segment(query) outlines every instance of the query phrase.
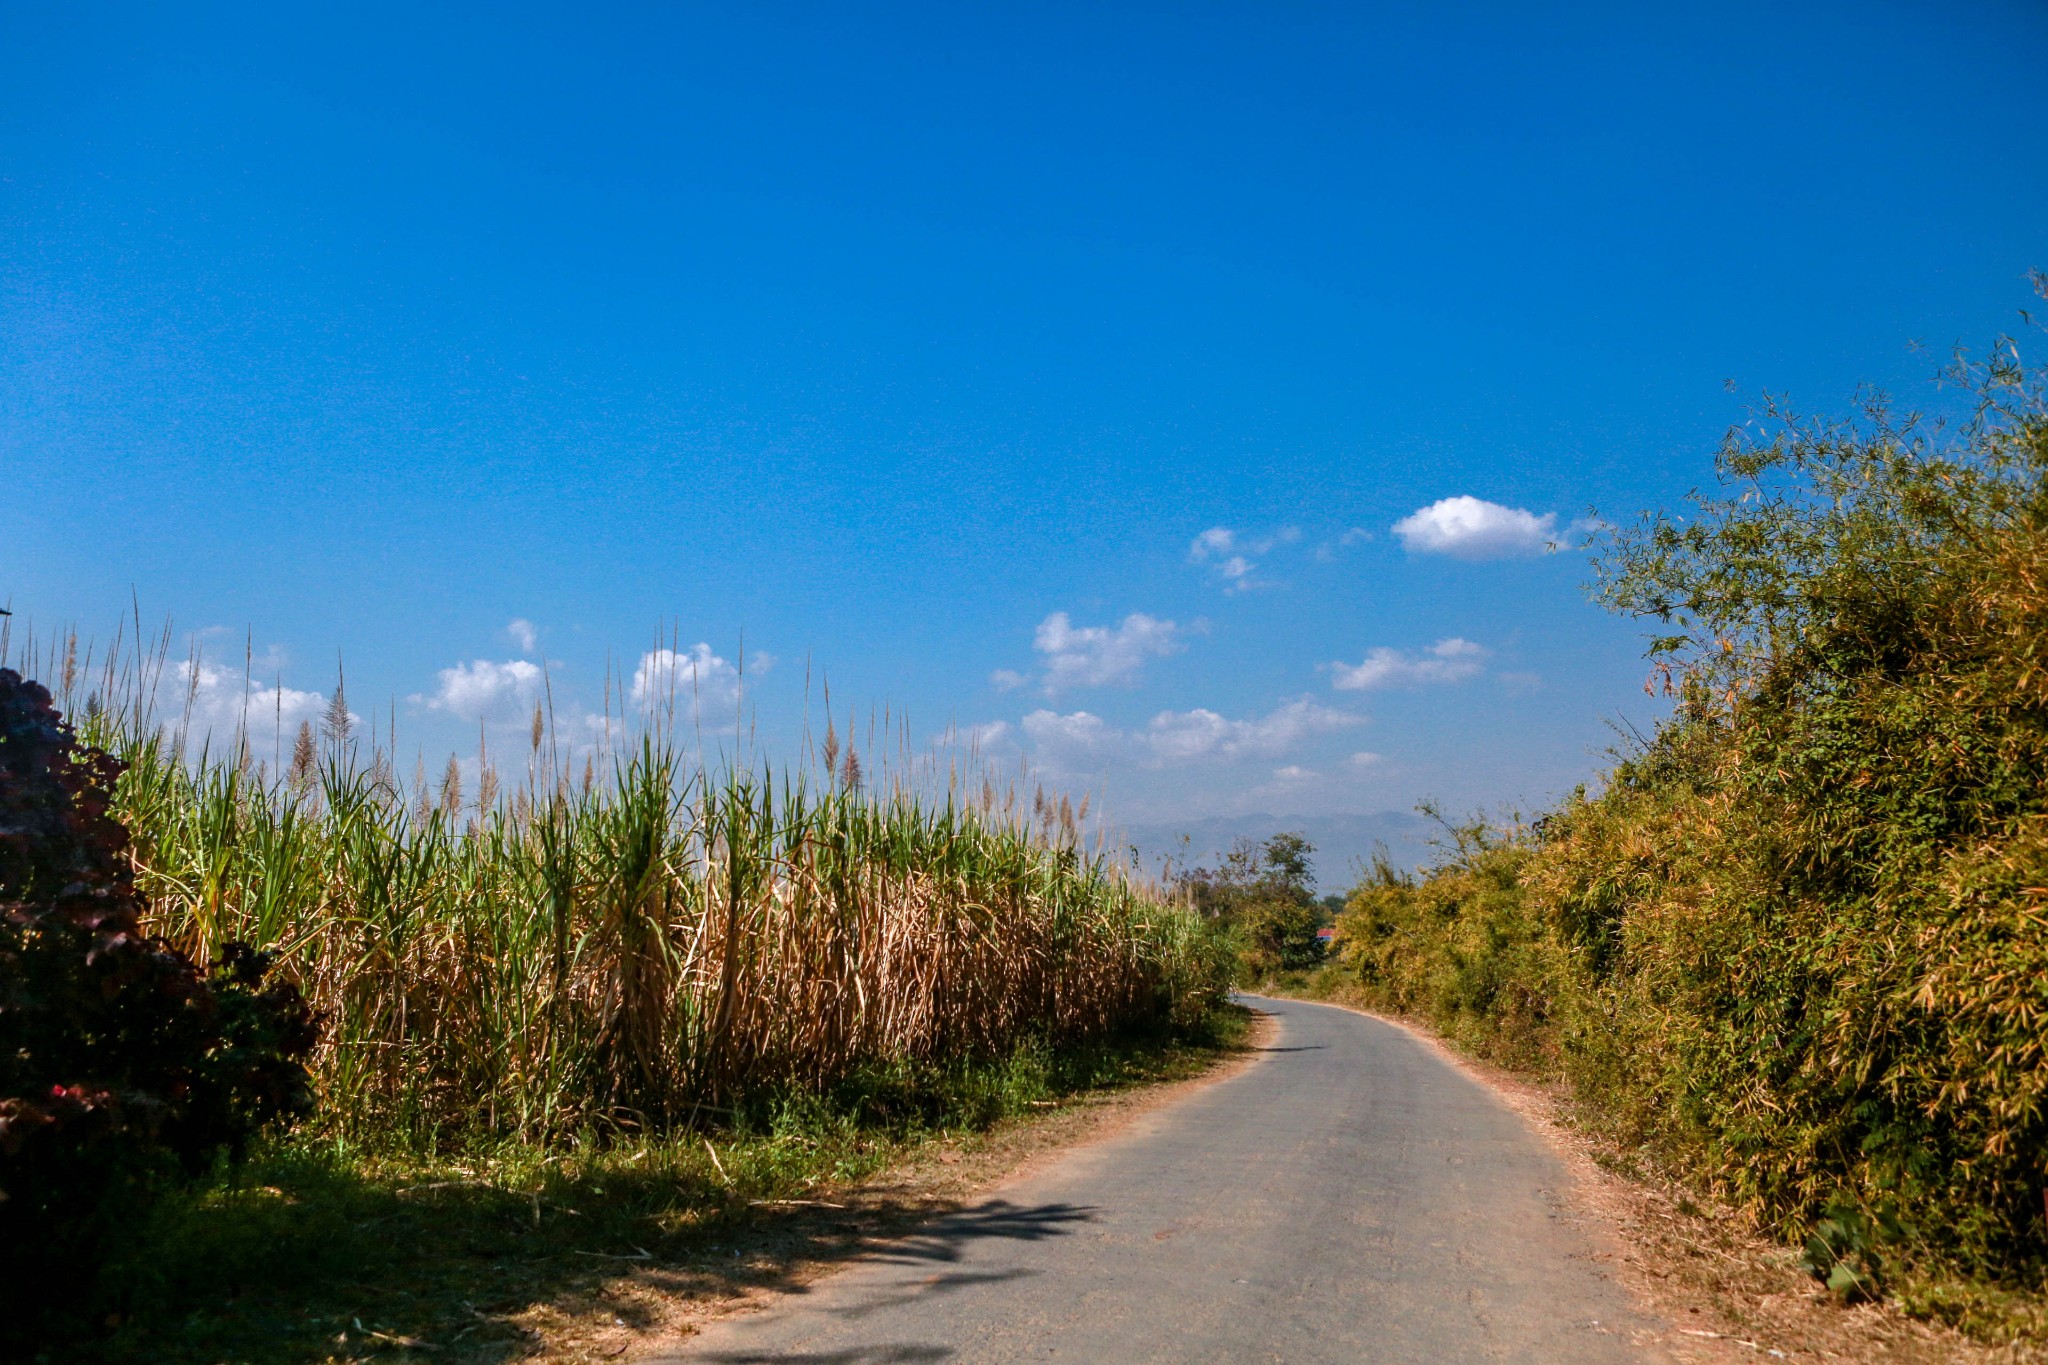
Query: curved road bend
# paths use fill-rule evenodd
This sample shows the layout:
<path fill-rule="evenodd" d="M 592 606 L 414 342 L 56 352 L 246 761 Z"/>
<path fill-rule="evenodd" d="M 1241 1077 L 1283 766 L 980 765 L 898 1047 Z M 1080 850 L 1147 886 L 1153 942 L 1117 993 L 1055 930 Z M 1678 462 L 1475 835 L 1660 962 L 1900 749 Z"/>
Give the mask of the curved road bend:
<path fill-rule="evenodd" d="M 1592 1235 L 1573 1224 L 1560 1197 L 1570 1177 L 1542 1140 L 1489 1092 L 1398 1028 L 1345 1010 L 1299 1002 L 1250 998 L 1279 1019 L 1275 1036 L 1252 1066 L 1145 1116 L 1113 1138 L 1085 1148 L 760 1312 L 729 1319 L 653 1358 L 664 1362 L 1016 1362 L 1432 1362 L 1500 1361 L 1598 1365 L 1644 1359 L 1630 1344 L 1633 1332 L 1652 1328 L 1602 1270 Z"/>

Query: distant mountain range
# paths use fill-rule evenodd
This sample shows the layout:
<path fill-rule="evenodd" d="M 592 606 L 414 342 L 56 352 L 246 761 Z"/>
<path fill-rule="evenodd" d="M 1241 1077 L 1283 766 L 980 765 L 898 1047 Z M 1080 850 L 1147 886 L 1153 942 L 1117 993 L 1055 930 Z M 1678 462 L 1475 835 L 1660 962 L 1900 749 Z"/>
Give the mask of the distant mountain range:
<path fill-rule="evenodd" d="M 1171 856 L 1178 867 L 1215 866 L 1239 838 L 1262 840 L 1282 831 L 1299 834 L 1315 847 L 1312 864 L 1320 894 L 1341 893 L 1356 882 L 1360 868 L 1368 865 L 1376 848 L 1383 846 L 1391 863 L 1407 871 L 1433 861 L 1436 851 L 1428 841 L 1443 832 L 1437 824 L 1413 812 L 1390 811 L 1368 814 L 1300 815 L 1251 814 L 1171 824 L 1122 825 L 1117 843 L 1137 845 L 1145 871 L 1157 872 L 1164 857 Z"/>

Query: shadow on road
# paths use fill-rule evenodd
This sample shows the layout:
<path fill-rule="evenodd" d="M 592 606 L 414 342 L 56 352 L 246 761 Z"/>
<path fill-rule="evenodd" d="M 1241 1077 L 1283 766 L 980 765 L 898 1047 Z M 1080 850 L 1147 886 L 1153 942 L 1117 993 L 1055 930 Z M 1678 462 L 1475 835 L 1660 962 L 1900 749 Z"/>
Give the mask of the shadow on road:
<path fill-rule="evenodd" d="M 984 1204 L 945 1217 L 921 1231 L 885 1249 L 874 1257 L 877 1262 L 913 1270 L 935 1263 L 957 1263 L 970 1243 L 991 1239 L 1034 1242 L 1065 1234 L 1072 1225 L 1093 1220 L 1093 1210 L 1061 1203 L 1030 1207 L 993 1199 Z M 834 1311 L 839 1317 L 860 1318 L 935 1293 L 945 1293 L 977 1285 L 1018 1280 L 1039 1273 L 1024 1268 L 917 1275 L 897 1281 L 889 1292 L 872 1295 Z"/>
<path fill-rule="evenodd" d="M 1086 1207 L 1025 1205 L 964 1192 L 961 1176 L 979 1179 L 994 1168 L 988 1160 L 948 1174 L 956 1138 L 983 1127 L 977 1099 L 937 1128 L 937 1092 L 905 1107 L 848 1100 L 800 1157 L 784 1140 L 755 1133 L 689 1133 L 556 1153 L 527 1148 L 479 1156 L 372 1159 L 295 1139 L 264 1148 L 233 1179 L 183 1192 L 136 1230 L 125 1256 L 118 1309 L 79 1358 L 97 1365 L 316 1365 L 342 1357 L 455 1365 L 506 1365 L 635 1333 L 659 1351 L 696 1312 L 770 1294 L 805 1293 L 808 1282 L 850 1259 L 880 1257 L 890 1277 L 931 1277 L 922 1292 L 951 1293 L 1002 1267 L 966 1266 L 964 1249 L 978 1240 L 1034 1241 L 1068 1232 L 1099 1214 Z M 1077 1049 L 1056 1066 L 1046 1093 L 1059 1101 L 1193 1075 L 1241 1049 L 1234 1026 L 1209 1039 L 1128 1038 Z M 922 1344 L 900 1342 L 856 1359 L 939 1359 Z"/>
<path fill-rule="evenodd" d="M 983 1240 L 1039 1241 L 1064 1234 L 1075 1224 L 1094 1220 L 1096 1209 L 1061 1203 L 1033 1206 L 1018 1205 L 998 1198 L 946 1216 L 892 1246 L 882 1259 L 896 1262 L 959 1261 L 967 1244 Z"/>
<path fill-rule="evenodd" d="M 1065 1235 L 1098 1217 L 1093 1207 L 1061 1203 L 1025 1205 L 1002 1199 L 992 1199 L 943 1214 L 879 1245 L 872 1237 L 848 1242 L 836 1248 L 808 1247 L 813 1262 L 865 1256 L 906 1273 L 881 1292 L 864 1295 L 859 1301 L 831 1310 L 848 1319 L 864 1318 L 928 1295 L 1026 1278 L 1039 1272 L 1022 1269 L 948 1271 L 944 1267 L 961 1263 L 971 1245 L 988 1240 L 1035 1242 Z M 739 1365 L 767 1361 L 813 1362 L 817 1365 L 879 1365 L 942 1360 L 954 1354 L 949 1346 L 896 1342 L 822 1353 L 764 1354 L 743 1348 L 726 1351 L 693 1352 L 683 1345 L 676 1354 L 652 1358 L 646 1365 L 685 1360 Z M 747 1278 L 754 1287 L 775 1289 L 794 1297 L 812 1293 L 810 1286 L 779 1275 L 747 1276 L 742 1272 L 733 1279 Z"/>
<path fill-rule="evenodd" d="M 726 1365 L 765 1365 L 769 1362 L 781 1362 L 787 1365 L 910 1365 L 947 1359 L 956 1354 L 948 1347 L 907 1343 L 896 1343 L 834 1351 L 806 1353 L 772 1353 L 742 1352 L 705 1355 L 696 1358 Z"/>

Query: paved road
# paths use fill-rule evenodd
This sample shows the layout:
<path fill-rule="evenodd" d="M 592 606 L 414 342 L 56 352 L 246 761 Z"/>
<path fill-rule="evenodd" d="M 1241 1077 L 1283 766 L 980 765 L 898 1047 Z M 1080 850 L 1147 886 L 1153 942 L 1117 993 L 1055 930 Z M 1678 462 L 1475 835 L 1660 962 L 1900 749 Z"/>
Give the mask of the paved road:
<path fill-rule="evenodd" d="M 1252 999 L 1279 1018 L 1278 1034 L 1251 1067 L 1144 1117 L 1119 1136 L 1063 1157 L 1049 1167 L 762 1312 L 728 1320 L 658 1361 L 864 1363 L 873 1362 L 1398 1362 L 1620 1362 L 1641 1360 L 1628 1343 L 1643 1322 L 1595 1258 L 1592 1233 L 1573 1224 L 1559 1196 L 1569 1177 L 1543 1142 L 1489 1092 L 1398 1028 L 1330 1006 Z"/>

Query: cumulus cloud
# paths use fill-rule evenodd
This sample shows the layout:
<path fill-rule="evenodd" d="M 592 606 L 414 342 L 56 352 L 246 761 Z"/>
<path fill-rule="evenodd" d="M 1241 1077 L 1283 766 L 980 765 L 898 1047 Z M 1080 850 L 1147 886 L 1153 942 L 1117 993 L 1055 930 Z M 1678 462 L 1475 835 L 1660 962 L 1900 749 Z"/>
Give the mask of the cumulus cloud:
<path fill-rule="evenodd" d="M 539 639 L 539 628 L 532 622 L 524 618 L 516 618 L 507 625 L 505 634 L 523 653 L 531 654 L 536 651 Z"/>
<path fill-rule="evenodd" d="M 1269 536 L 1247 539 L 1228 527 L 1212 527 L 1196 536 L 1191 543 L 1188 554 L 1189 563 L 1208 565 L 1230 594 L 1266 585 L 1255 577 L 1257 566 L 1255 556 L 1263 556 L 1278 546 L 1298 540 L 1301 533 L 1297 527 L 1285 527 Z"/>
<path fill-rule="evenodd" d="M 1143 613 L 1129 614 L 1118 626 L 1075 627 L 1066 612 L 1055 612 L 1042 621 L 1034 634 L 1034 649 L 1044 657 L 1043 689 L 1048 696 L 1076 687 L 1134 683 L 1148 659 L 1170 655 L 1182 648 L 1179 629 L 1173 621 L 1157 619 Z M 999 673 L 995 680 L 1000 687 L 1015 674 Z"/>
<path fill-rule="evenodd" d="M 1542 515 L 1463 495 L 1440 500 L 1395 523 L 1392 530 L 1409 552 L 1438 554 L 1476 560 L 1548 553 L 1558 548 L 1557 516 L 1553 512 Z"/>
<path fill-rule="evenodd" d="M 253 735 L 280 728 L 287 736 L 305 721 L 320 722 L 328 701 L 323 693 L 288 688 L 278 681 L 266 686 L 236 670 L 194 657 L 181 664 L 175 676 L 183 691 L 172 701 L 180 716 L 189 716 L 188 733 L 198 739 L 212 734 L 226 740 L 241 726 Z"/>
<path fill-rule="evenodd" d="M 1012 727 L 1006 722 L 996 721 L 970 726 L 961 732 L 961 737 L 969 744 L 978 749 L 985 749 L 1003 741 L 1010 735 Z"/>
<path fill-rule="evenodd" d="M 1339 690 L 1365 690 L 1395 686 L 1408 687 L 1459 682 L 1480 672 L 1490 652 L 1473 642 L 1455 637 L 1442 640 L 1418 654 L 1385 647 L 1370 649 L 1360 664 L 1331 663 L 1333 686 Z"/>
<path fill-rule="evenodd" d="M 415 694 L 412 700 L 433 710 L 445 712 L 461 719 L 473 721 L 492 716 L 506 717 L 531 708 L 543 685 L 541 668 L 525 659 L 500 662 L 481 659 L 437 671 L 438 689 L 430 696 Z"/>
<path fill-rule="evenodd" d="M 1050 774 L 1066 773 L 1121 746 L 1124 740 L 1123 734 L 1094 713 L 1079 711 L 1063 715 L 1048 709 L 1040 709 L 1027 714 L 1020 723 L 1021 732 L 1031 741 L 1040 766 Z"/>
<path fill-rule="evenodd" d="M 1207 760 L 1282 756 L 1312 737 L 1364 724 L 1365 717 L 1303 699 L 1286 704 L 1263 716 L 1233 719 L 1207 708 L 1159 712 L 1142 728 L 1125 732 L 1086 710 L 1063 714 L 1044 708 L 1024 717 L 1021 730 L 1032 743 L 1042 765 L 1052 772 L 1070 771 L 1086 761 L 1113 756 L 1141 762 L 1153 767 L 1169 767 Z"/>
<path fill-rule="evenodd" d="M 1208 757 L 1279 756 L 1312 736 L 1364 724 L 1364 717 L 1303 698 L 1284 705 L 1263 717 L 1231 720 L 1203 707 L 1184 712 L 1163 711 L 1153 717 L 1142 737 L 1145 746 L 1157 760 L 1168 763 Z"/>
<path fill-rule="evenodd" d="M 1013 691 L 1026 685 L 1030 680 L 1025 674 L 1009 669 L 997 669 L 990 676 L 991 684 L 1001 691 Z"/>
<path fill-rule="evenodd" d="M 1015 728 L 1002 720 L 969 725 L 951 724 L 935 740 L 936 744 L 943 747 L 968 748 L 984 752 L 1008 739 Z"/>
<path fill-rule="evenodd" d="M 1230 720 L 1207 708 L 1196 708 L 1185 712 L 1162 712 L 1154 716 L 1139 742 L 1158 760 L 1169 762 L 1190 760 L 1225 750 L 1232 745 L 1236 734 L 1252 722 Z"/>
<path fill-rule="evenodd" d="M 644 653 L 636 668 L 629 686 L 634 703 L 645 706 L 681 705 L 697 715 L 709 707 L 725 708 L 738 704 L 741 678 L 738 669 L 701 642 L 684 652 L 664 647 Z"/>

